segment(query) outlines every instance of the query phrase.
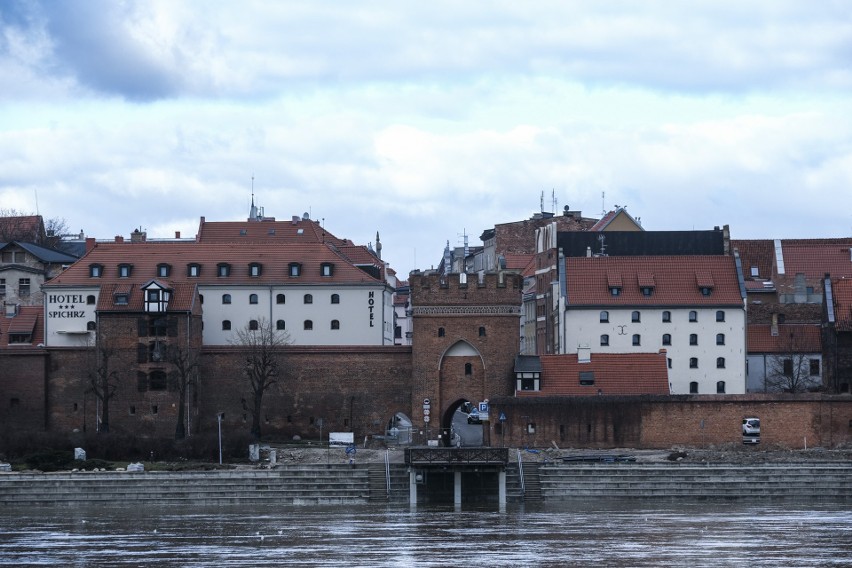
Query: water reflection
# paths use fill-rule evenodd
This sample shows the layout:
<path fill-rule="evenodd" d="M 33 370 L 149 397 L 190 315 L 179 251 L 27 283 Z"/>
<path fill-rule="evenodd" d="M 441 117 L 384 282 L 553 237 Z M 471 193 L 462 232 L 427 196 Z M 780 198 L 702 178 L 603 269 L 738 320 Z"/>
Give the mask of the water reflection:
<path fill-rule="evenodd" d="M 347 566 L 586 566 L 594 563 L 609 566 L 843 566 L 852 564 L 852 545 L 847 537 L 852 529 L 852 513 L 847 506 L 765 506 L 697 503 L 664 505 L 632 502 L 584 503 L 510 507 L 506 509 L 374 507 L 211 509 L 32 509 L 26 512 L 0 512 L 0 565 L 137 566 L 252 566 L 256 565 Z"/>

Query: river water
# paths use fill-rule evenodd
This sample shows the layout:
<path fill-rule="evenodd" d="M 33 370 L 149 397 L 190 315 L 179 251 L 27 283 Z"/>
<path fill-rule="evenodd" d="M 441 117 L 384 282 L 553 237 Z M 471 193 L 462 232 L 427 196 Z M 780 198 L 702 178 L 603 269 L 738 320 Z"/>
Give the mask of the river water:
<path fill-rule="evenodd" d="M 745 504 L 738 502 L 662 503 L 655 501 L 605 501 L 479 508 L 384 506 L 281 507 L 29 509 L 25 511 L 0 510 L 0 566 L 342 566 L 352 567 L 417 566 L 525 567 L 530 566 L 730 566 L 765 567 L 852 566 L 852 509 L 849 504 Z"/>

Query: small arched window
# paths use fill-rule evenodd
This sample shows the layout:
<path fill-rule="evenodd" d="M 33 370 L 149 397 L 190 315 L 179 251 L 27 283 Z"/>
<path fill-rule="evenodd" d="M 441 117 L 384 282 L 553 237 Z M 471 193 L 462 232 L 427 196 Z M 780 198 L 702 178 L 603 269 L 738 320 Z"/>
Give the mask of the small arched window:
<path fill-rule="evenodd" d="M 693 346 L 698 345 L 698 335 L 696 334 L 690 334 L 689 344 Z"/>
<path fill-rule="evenodd" d="M 600 345 L 603 346 L 609 346 L 609 343 L 610 339 L 608 334 L 602 334 L 600 337 Z"/>
<path fill-rule="evenodd" d="M 88 295 L 87 297 L 86 304 L 89 305 L 93 305 L 96 303 L 96 299 L 94 295 Z"/>
<path fill-rule="evenodd" d="M 662 314 L 662 322 L 665 323 L 670 323 L 671 321 L 671 312 L 669 311 L 663 311 Z"/>
<path fill-rule="evenodd" d="M 276 329 L 280 331 L 285 329 L 285 320 L 280 319 L 276 321 Z"/>
<path fill-rule="evenodd" d="M 340 324 L 339 320 L 332 320 L 330 326 L 331 330 L 339 330 L 340 328 Z"/>
<path fill-rule="evenodd" d="M 671 344 L 671 335 L 669 334 L 664 334 L 662 337 L 662 344 L 665 345 L 670 346 Z"/>
<path fill-rule="evenodd" d="M 697 311 L 693 311 L 695 310 L 689 312 L 689 322 L 698 322 L 698 318 Z"/>
<path fill-rule="evenodd" d="M 639 311 L 633 311 L 631 315 L 631 321 L 634 323 L 639 323 L 641 320 L 641 315 Z"/>
<path fill-rule="evenodd" d="M 231 304 L 231 295 L 229 294 L 223 294 L 222 297 L 222 304 Z"/>
<path fill-rule="evenodd" d="M 305 331 L 306 330 L 312 330 L 313 328 L 313 324 L 312 320 L 305 320 L 303 326 Z"/>
<path fill-rule="evenodd" d="M 608 323 L 609 321 L 609 312 L 607 311 L 601 311 L 599 315 L 600 321 L 602 323 Z"/>
<path fill-rule="evenodd" d="M 697 394 L 698 392 L 698 382 L 694 381 L 692 381 L 689 386 L 689 390 L 690 394 Z"/>
<path fill-rule="evenodd" d="M 87 331 L 95 331 L 96 329 L 96 325 L 94 321 L 88 321 L 87 324 Z"/>
<path fill-rule="evenodd" d="M 304 297 L 304 304 L 312 304 L 313 302 L 313 298 L 311 294 L 305 294 Z"/>
<path fill-rule="evenodd" d="M 725 368 L 726 364 L 725 363 L 725 358 L 723 357 L 718 357 L 716 361 L 716 367 L 722 369 L 720 368 Z"/>
<path fill-rule="evenodd" d="M 698 358 L 694 357 L 689 359 L 689 367 L 692 368 L 698 368 Z"/>
<path fill-rule="evenodd" d="M 445 330 L 443 327 L 439 327 L 437 333 L 438 337 L 444 337 L 445 335 Z"/>
<path fill-rule="evenodd" d="M 259 327 L 258 320 L 250 320 L 249 325 L 249 330 L 255 331 L 259 329 Z"/>
<path fill-rule="evenodd" d="M 716 344 L 719 345 L 725 345 L 725 334 L 721 333 L 720 333 L 716 335 Z"/>
<path fill-rule="evenodd" d="M 258 295 L 256 294 L 250 294 L 249 299 L 249 303 L 252 304 L 258 304 Z"/>
<path fill-rule="evenodd" d="M 716 384 L 716 390 L 717 394 L 725 394 L 725 381 L 718 381 Z"/>
<path fill-rule="evenodd" d="M 231 330 L 231 321 L 229 320 L 223 320 L 222 323 L 222 330 Z"/>
<path fill-rule="evenodd" d="M 723 310 L 720 310 L 716 311 L 716 321 L 719 322 L 724 322 L 725 320 L 725 313 Z"/>
<path fill-rule="evenodd" d="M 641 338 L 640 334 L 634 334 L 632 337 L 632 345 L 635 346 L 640 346 L 641 344 Z"/>
<path fill-rule="evenodd" d="M 338 294 L 332 294 L 331 296 L 330 303 L 333 304 L 339 304 L 340 302 L 340 298 Z"/>
<path fill-rule="evenodd" d="M 478 330 L 478 333 L 479 337 L 485 337 L 486 335 L 486 329 L 484 326 L 480 326 Z"/>
<path fill-rule="evenodd" d="M 276 303 L 279 304 L 283 304 L 287 303 L 285 301 L 286 299 L 284 294 L 277 294 L 276 299 Z"/>
<path fill-rule="evenodd" d="M 470 363 L 465 363 L 464 373 L 466 377 L 472 375 L 472 364 Z"/>

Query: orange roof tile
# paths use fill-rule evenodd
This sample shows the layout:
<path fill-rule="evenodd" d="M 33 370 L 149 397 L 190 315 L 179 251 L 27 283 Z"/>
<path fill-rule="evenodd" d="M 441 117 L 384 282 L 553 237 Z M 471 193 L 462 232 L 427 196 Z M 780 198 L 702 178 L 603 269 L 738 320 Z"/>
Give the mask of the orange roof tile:
<path fill-rule="evenodd" d="M 569 306 L 633 305 L 734 305 L 741 306 L 743 302 L 733 256 L 647 256 L 625 257 L 566 257 L 566 275 Z M 643 295 L 639 281 L 640 273 L 646 280 L 651 274 L 655 285 L 652 295 L 648 296 Z M 702 295 L 699 284 L 712 284 L 712 292 L 708 295 Z M 622 286 L 618 296 L 612 296 L 610 289 L 620 282 Z"/>
<path fill-rule="evenodd" d="M 592 354 L 590 363 L 578 363 L 578 355 L 541 355 L 541 391 L 517 391 L 517 397 L 616 395 L 632 395 L 661 394 L 665 395 L 670 394 L 666 356 L 664 351 L 660 353 L 621 354 Z M 592 372 L 594 384 L 588 385 L 580 385 L 580 372 Z"/>
<path fill-rule="evenodd" d="M 35 347 L 43 342 L 44 333 L 43 318 L 43 306 L 19 306 L 17 315 L 10 318 L 0 315 L 0 348 Z M 9 338 L 10 334 L 32 334 L 31 342 L 23 344 L 9 344 Z"/>
<path fill-rule="evenodd" d="M 826 273 L 830 273 L 832 277 L 852 277 L 852 239 L 815 239 L 808 241 L 782 241 L 783 256 L 786 276 L 794 276 L 801 273 L 807 278 L 813 279 L 822 278 Z"/>
<path fill-rule="evenodd" d="M 747 330 L 747 353 L 818 353 L 822 351 L 821 332 L 819 325 L 797 324 L 778 324 L 778 334 L 774 336 L 771 334 L 772 326 L 768 324 L 749 324 Z"/>
<path fill-rule="evenodd" d="M 836 330 L 845 332 L 852 331 L 852 279 L 840 279 L 836 280 L 832 279 L 832 289 L 834 304 L 836 326 Z"/>
<path fill-rule="evenodd" d="M 290 221 L 247 221 L 225 222 L 212 222 L 201 219 L 197 241 L 205 243 L 268 242 L 310 242 L 319 243 L 326 242 L 338 245 L 352 244 L 350 240 L 340 239 L 326 230 L 316 221 L 297 217 Z"/>

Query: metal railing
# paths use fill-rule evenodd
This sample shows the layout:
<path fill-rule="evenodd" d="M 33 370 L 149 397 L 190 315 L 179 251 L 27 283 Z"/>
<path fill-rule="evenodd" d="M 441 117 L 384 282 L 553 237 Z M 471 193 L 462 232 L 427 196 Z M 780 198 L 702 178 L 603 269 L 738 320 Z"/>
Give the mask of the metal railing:
<path fill-rule="evenodd" d="M 508 448 L 468 448 L 438 447 L 415 447 L 405 449 L 405 460 L 408 465 L 464 465 L 468 464 L 475 465 L 505 465 L 508 461 Z"/>
<path fill-rule="evenodd" d="M 386 491 L 389 498 L 391 491 L 390 465 L 389 467 L 389 450 L 386 450 L 385 459 L 385 471 L 386 487 Z"/>
<path fill-rule="evenodd" d="M 521 491 L 522 494 L 525 494 L 525 485 L 524 472 L 522 456 L 520 450 L 517 455 L 518 462 L 519 476 Z"/>

